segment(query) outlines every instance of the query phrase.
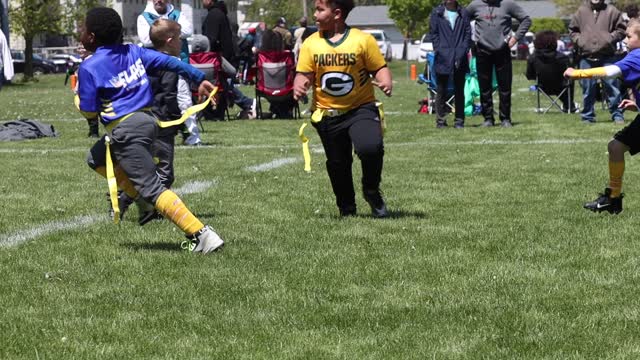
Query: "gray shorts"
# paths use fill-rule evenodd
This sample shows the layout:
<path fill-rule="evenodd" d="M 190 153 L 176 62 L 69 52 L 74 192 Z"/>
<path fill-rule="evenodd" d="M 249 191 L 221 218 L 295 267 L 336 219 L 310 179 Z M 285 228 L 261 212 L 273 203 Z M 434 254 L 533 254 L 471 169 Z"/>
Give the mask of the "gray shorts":
<path fill-rule="evenodd" d="M 128 177 L 142 198 L 142 199 L 154 205 L 159 195 L 167 189 L 162 183 L 156 171 L 156 165 L 153 159 L 152 150 L 152 145 L 158 135 L 159 128 L 154 117 L 146 112 L 137 112 L 113 128 L 110 136 L 111 140 L 110 145 L 111 153 L 114 164 L 120 166 Z M 90 150 L 87 157 L 87 164 L 94 169 L 106 165 L 106 147 L 103 136 Z"/>

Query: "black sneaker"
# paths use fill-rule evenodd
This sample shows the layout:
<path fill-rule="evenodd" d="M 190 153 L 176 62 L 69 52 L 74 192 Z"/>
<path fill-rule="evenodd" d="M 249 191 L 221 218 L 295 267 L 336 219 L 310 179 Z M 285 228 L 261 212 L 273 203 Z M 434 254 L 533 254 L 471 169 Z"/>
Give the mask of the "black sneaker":
<path fill-rule="evenodd" d="M 445 122 L 437 122 L 436 124 L 436 128 L 447 128 L 448 126 L 449 125 Z"/>
<path fill-rule="evenodd" d="M 604 193 L 599 194 L 599 197 L 595 200 L 591 202 L 584 204 L 583 208 L 596 212 L 608 211 L 611 214 L 616 214 L 620 213 L 623 209 L 622 204 L 622 200 L 625 194 L 621 194 L 619 197 L 613 198 L 611 196 L 611 189 L 606 187 Z"/>
<path fill-rule="evenodd" d="M 350 205 L 352 206 L 341 207 L 339 208 L 339 212 L 341 217 L 346 217 L 355 216 L 357 211 L 355 205 Z"/>
<path fill-rule="evenodd" d="M 118 205 L 120 212 L 120 220 L 122 220 L 126 211 L 128 210 L 129 206 L 133 203 L 133 199 L 132 199 L 125 193 L 120 189 L 118 192 Z M 111 206 L 111 202 L 109 193 L 107 193 L 107 200 L 109 204 L 109 216 L 113 221 L 114 215 L 113 210 Z"/>
<path fill-rule="evenodd" d="M 364 197 L 367 202 L 370 206 L 372 210 L 372 215 L 377 218 L 385 218 L 389 216 L 388 209 L 387 211 L 386 205 L 382 197 L 380 190 L 363 190 Z"/>
<path fill-rule="evenodd" d="M 490 120 L 485 120 L 482 125 L 482 127 L 490 127 L 494 126 L 494 121 Z"/>

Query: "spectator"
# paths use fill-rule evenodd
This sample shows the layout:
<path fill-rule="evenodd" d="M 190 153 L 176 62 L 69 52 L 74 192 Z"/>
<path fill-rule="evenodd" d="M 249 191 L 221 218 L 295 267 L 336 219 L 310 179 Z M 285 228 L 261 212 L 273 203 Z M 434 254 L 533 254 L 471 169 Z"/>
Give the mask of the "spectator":
<path fill-rule="evenodd" d="M 300 46 L 301 46 L 303 41 L 302 37 L 304 33 L 307 28 L 307 17 L 303 16 L 299 21 L 300 26 L 295 30 L 293 34 L 294 46 L 293 50 L 296 58 L 296 61 L 299 52 Z"/>
<path fill-rule="evenodd" d="M 168 0 L 154 0 L 148 2 L 144 11 L 137 17 L 137 31 L 139 40 L 144 47 L 152 48 L 153 46 L 149 36 L 150 28 L 154 21 L 159 18 L 169 19 L 178 22 L 181 26 L 181 32 L 180 37 L 182 40 L 180 57 L 182 61 L 188 63 L 188 44 L 186 39 L 193 34 L 193 26 L 190 20 L 179 10 L 175 8 L 172 4 L 167 4 Z"/>
<path fill-rule="evenodd" d="M 556 32 L 547 30 L 536 33 L 534 44 L 534 53 L 529 57 L 527 62 L 526 77 L 530 80 L 537 80 L 538 85 L 542 91 L 549 95 L 559 95 L 565 88 L 567 84 L 563 76 L 565 70 L 569 67 L 570 61 L 569 57 L 561 52 L 557 51 L 558 34 Z M 569 91 L 564 93 L 561 98 L 563 106 L 563 111 L 573 113 L 577 111 L 574 105 L 573 98 L 573 82 Z"/>
<path fill-rule="evenodd" d="M 0 30 L 0 89 L 1 89 L 5 81 L 10 81 L 14 75 L 13 62 L 8 44 L 5 36 L 2 30 Z"/>
<path fill-rule="evenodd" d="M 273 31 L 281 35 L 283 42 L 285 50 L 293 50 L 293 36 L 289 31 L 286 26 L 286 21 L 284 17 L 280 17 L 277 21 L 276 25 L 273 29 Z"/>
<path fill-rule="evenodd" d="M 273 51 L 280 52 L 284 51 L 284 46 L 282 38 L 280 34 L 274 30 L 264 30 L 262 37 L 261 47 L 259 50 L 264 52 Z M 293 109 L 295 105 L 295 101 L 288 102 L 284 101 L 279 101 L 277 102 L 269 102 L 269 112 L 272 114 L 270 115 L 280 119 L 285 118 L 293 118 Z M 263 116 L 268 118 L 271 116 Z"/>
<path fill-rule="evenodd" d="M 254 61 L 254 56 L 253 49 L 255 44 L 256 30 L 254 27 L 248 29 L 248 32 L 243 38 L 238 45 L 239 51 L 240 64 L 242 68 L 241 80 L 243 84 L 247 83 L 248 74 L 249 70 L 253 65 Z"/>
<path fill-rule="evenodd" d="M 209 40 L 210 51 L 216 52 L 220 52 L 227 61 L 231 61 L 237 57 L 234 51 L 233 37 L 230 24 L 227 15 L 227 11 L 226 7 L 222 1 L 214 0 L 203 0 L 203 5 L 208 11 L 202 26 L 202 32 Z M 242 109 L 238 116 L 239 119 L 251 119 L 255 118 L 255 100 L 246 96 L 237 88 L 233 84 L 233 79 L 232 77 L 223 82 L 225 90 L 233 93 L 234 97 L 233 101 Z"/>
<path fill-rule="evenodd" d="M 525 35 L 531 24 L 531 19 L 519 5 L 514 0 L 473 0 L 467 8 L 471 20 L 475 20 L 476 48 L 476 60 L 482 110 L 484 121 L 483 126 L 494 126 L 494 115 L 492 93 L 492 75 L 495 71 L 499 94 L 499 117 L 503 127 L 512 127 L 511 110 L 512 64 L 510 49 Z M 520 24 L 516 32 L 511 36 L 512 18 L 517 19 Z"/>
<path fill-rule="evenodd" d="M 469 71 L 468 53 L 470 49 L 471 39 L 471 27 L 468 13 L 454 0 L 444 0 L 442 4 L 436 7 L 432 12 L 430 18 L 430 34 L 435 50 L 434 66 L 436 75 L 437 93 L 436 100 L 437 128 L 443 128 L 447 126 L 446 120 L 447 110 L 448 88 L 449 78 L 453 76 L 455 103 L 455 128 L 463 128 L 465 117 L 465 99 L 464 92 L 465 76 Z"/>
<path fill-rule="evenodd" d="M 625 37 L 625 27 L 621 12 L 612 5 L 608 5 L 602 0 L 593 0 L 582 4 L 573 16 L 569 25 L 569 29 L 572 40 L 578 50 L 577 60 L 580 69 L 587 69 L 612 65 L 616 60 L 616 44 Z M 619 124 L 625 123 L 622 111 L 618 106 L 621 100 L 620 82 L 615 78 L 603 78 L 602 80 L 608 101 L 609 109 L 613 121 Z M 580 81 L 583 93 L 583 107 L 581 113 L 583 123 L 595 123 L 596 79 L 590 78 L 585 78 Z"/>

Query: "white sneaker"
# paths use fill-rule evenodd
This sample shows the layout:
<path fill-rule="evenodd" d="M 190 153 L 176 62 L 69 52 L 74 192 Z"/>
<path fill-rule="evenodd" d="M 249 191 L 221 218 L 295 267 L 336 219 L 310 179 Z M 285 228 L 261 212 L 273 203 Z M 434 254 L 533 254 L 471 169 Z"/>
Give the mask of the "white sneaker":
<path fill-rule="evenodd" d="M 193 252 L 201 252 L 205 254 L 212 252 L 220 248 L 224 245 L 224 242 L 214 230 L 210 226 L 205 226 L 205 227 L 195 234 L 194 233 L 195 241 L 195 247 L 189 250 Z"/>

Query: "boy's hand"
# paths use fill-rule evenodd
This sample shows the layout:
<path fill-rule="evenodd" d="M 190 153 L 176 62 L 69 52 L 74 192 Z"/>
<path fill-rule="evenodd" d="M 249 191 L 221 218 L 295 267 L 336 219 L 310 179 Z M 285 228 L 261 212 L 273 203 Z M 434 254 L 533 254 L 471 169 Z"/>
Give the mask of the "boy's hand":
<path fill-rule="evenodd" d="M 198 88 L 198 93 L 200 101 L 201 102 L 205 100 L 215 88 L 215 87 L 212 83 L 207 80 L 203 80 L 200 84 Z"/>
<path fill-rule="evenodd" d="M 622 100 L 618 107 L 625 110 L 635 111 L 639 111 L 638 110 L 637 104 L 633 101 L 629 99 L 626 99 Z"/>
<path fill-rule="evenodd" d="M 382 90 L 385 95 L 389 97 L 391 96 L 392 92 L 392 85 L 391 83 L 387 84 L 384 82 L 379 82 L 375 80 L 372 80 L 373 85 L 377 86 L 380 90 Z"/>
<path fill-rule="evenodd" d="M 294 79 L 293 94 L 295 100 L 298 100 L 306 95 L 306 93 L 311 83 L 311 81 L 308 75 L 300 73 L 298 73 Z"/>
<path fill-rule="evenodd" d="M 566 69 L 563 75 L 565 76 L 563 77 L 570 79 L 572 77 L 574 70 L 574 68 L 570 67 Z"/>

